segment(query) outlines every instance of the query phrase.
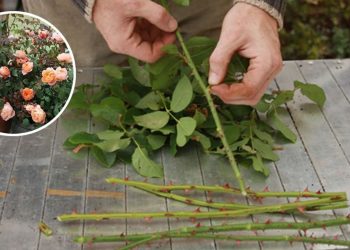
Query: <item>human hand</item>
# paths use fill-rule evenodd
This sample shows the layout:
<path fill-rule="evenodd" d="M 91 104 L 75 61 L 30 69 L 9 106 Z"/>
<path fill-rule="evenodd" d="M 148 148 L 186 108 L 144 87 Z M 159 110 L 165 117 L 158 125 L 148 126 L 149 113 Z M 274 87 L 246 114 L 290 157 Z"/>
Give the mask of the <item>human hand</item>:
<path fill-rule="evenodd" d="M 150 63 L 157 61 L 164 53 L 162 49 L 165 45 L 173 43 L 176 38 L 174 32 L 177 28 L 177 21 L 161 6 L 150 0 L 97 0 L 94 7 L 93 16 L 93 20 L 97 28 L 101 32 L 109 47 L 113 52 L 125 54 L 132 56 L 140 60 Z"/>
<path fill-rule="evenodd" d="M 212 85 L 211 92 L 221 98 L 225 103 L 232 104 L 250 105 L 253 106 L 257 104 L 263 95 L 270 82 L 282 68 L 282 61 L 277 23 L 275 19 L 265 12 L 257 7 L 243 3 L 237 3 L 228 13 L 225 17 L 219 42 L 216 48 L 210 58 L 210 66 L 209 83 Z M 250 62 L 247 73 L 244 76 L 242 83 L 234 83 L 232 84 L 222 83 L 226 75 L 228 66 L 234 53 L 238 53 L 244 57 L 249 58 Z"/>

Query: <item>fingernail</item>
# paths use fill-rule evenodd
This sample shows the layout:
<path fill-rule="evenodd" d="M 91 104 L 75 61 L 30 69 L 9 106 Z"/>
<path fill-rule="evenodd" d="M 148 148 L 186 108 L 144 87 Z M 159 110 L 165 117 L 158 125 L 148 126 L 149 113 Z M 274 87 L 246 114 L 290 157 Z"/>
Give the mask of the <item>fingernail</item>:
<path fill-rule="evenodd" d="M 176 20 L 171 18 L 168 23 L 168 27 L 172 30 L 178 29 L 177 28 L 178 25 Z"/>
<path fill-rule="evenodd" d="M 216 85 L 220 83 L 220 79 L 218 74 L 214 72 L 210 72 L 208 82 L 209 80 L 209 84 L 214 85 Z"/>

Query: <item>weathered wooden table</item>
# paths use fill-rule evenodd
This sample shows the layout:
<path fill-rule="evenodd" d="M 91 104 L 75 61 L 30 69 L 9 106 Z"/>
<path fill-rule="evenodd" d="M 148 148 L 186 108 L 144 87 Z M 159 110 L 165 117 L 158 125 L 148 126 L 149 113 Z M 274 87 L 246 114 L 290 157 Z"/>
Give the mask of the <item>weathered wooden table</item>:
<path fill-rule="evenodd" d="M 99 166 L 91 158 L 79 159 L 70 158 L 61 145 L 68 135 L 75 131 L 95 129 L 93 124 L 84 122 L 83 116 L 66 112 L 61 119 L 50 127 L 36 134 L 20 138 L 0 138 L 0 250 L 35 250 L 116 249 L 116 244 L 81 246 L 72 242 L 72 238 L 77 235 L 114 234 L 137 232 L 149 232 L 193 224 L 187 220 L 153 220 L 149 222 L 142 220 L 127 220 L 61 224 L 54 219 L 57 215 L 74 211 L 82 212 L 169 211 L 188 209 L 194 210 L 178 203 L 149 195 L 131 188 L 106 184 L 104 179 L 111 176 L 122 178 L 126 176 L 136 180 L 143 180 L 129 166 L 119 165 L 111 169 L 105 169 Z M 280 152 L 281 160 L 271 165 L 271 175 L 268 179 L 243 169 L 246 180 L 253 189 L 262 190 L 266 185 L 272 190 L 304 190 L 307 186 L 310 190 L 347 191 L 350 197 L 350 60 L 343 60 L 286 62 L 283 71 L 270 87 L 291 88 L 294 80 L 318 83 L 325 89 L 328 99 L 326 107 L 322 110 L 306 101 L 303 97 L 299 96 L 289 104 L 284 119 L 298 135 L 298 143 L 285 145 L 285 150 Z M 193 147 L 181 151 L 178 157 L 174 158 L 165 150 L 159 154 L 159 160 L 164 164 L 165 180 L 151 180 L 156 183 L 180 183 L 215 184 L 234 183 L 234 177 L 227 162 L 219 158 L 202 154 L 197 148 Z M 246 243 L 239 245 L 227 242 L 180 240 L 170 240 L 151 245 L 146 249 L 283 249 L 311 249 L 303 244 L 266 243 L 262 244 Z M 101 71 L 92 69 L 83 69 L 78 75 L 78 83 L 95 82 Z M 349 226 L 325 231 L 316 229 L 314 234 L 339 235 L 350 238 Z M 54 236 L 48 237 L 39 233 L 37 225 L 43 219 L 54 231 Z M 239 219 L 234 221 L 266 220 L 267 216 L 254 216 L 254 218 Z M 223 223 L 222 219 L 201 222 L 203 223 Z M 315 246 L 314 249 L 335 249 L 329 246 Z M 324 215 L 324 211 L 320 217 L 331 217 L 336 214 L 331 212 Z M 292 220 L 299 219 L 284 215 L 284 220 Z M 281 220 L 283 217 L 269 216 L 273 220 Z M 348 210 L 341 210 L 337 214 L 347 214 Z M 231 197 L 221 197 L 226 201 Z"/>

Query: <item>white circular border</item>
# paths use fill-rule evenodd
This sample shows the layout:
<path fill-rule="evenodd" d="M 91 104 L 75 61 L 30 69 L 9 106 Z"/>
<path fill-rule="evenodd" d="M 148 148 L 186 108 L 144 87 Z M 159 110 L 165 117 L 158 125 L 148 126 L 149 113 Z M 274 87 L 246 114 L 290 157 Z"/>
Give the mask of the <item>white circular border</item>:
<path fill-rule="evenodd" d="M 76 83 L 76 75 L 77 77 L 76 65 L 74 55 L 72 50 L 68 42 L 62 33 L 52 24 L 48 21 L 41 17 L 31 13 L 19 11 L 6 11 L 4 12 L 0 12 L 0 16 L 4 15 L 17 14 L 23 15 L 25 16 L 29 16 L 33 18 L 39 19 L 41 22 L 55 30 L 55 32 L 59 33 L 63 39 L 69 51 L 72 56 L 73 76 L 73 79 L 71 91 L 69 96 L 65 104 L 59 113 L 50 121 L 46 124 L 41 127 L 28 132 L 22 133 L 13 134 L 9 133 L 4 133 L 0 132 L 0 136 L 14 137 L 18 137 L 25 136 L 35 133 L 36 133 L 46 128 L 52 124 L 60 117 L 67 107 L 68 106 L 73 95 Z"/>

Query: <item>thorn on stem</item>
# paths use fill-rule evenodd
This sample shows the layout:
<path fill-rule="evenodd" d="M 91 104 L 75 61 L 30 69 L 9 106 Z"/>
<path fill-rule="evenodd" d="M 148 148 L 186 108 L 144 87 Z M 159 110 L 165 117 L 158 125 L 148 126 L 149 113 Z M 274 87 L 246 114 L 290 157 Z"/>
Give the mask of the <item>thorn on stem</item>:
<path fill-rule="evenodd" d="M 201 211 L 200 207 L 199 207 L 193 211 L 196 213 L 200 213 Z"/>
<path fill-rule="evenodd" d="M 263 192 L 270 192 L 269 187 L 267 185 L 263 190 Z"/>
<path fill-rule="evenodd" d="M 124 179 L 124 181 L 129 181 L 129 177 L 127 175 Z"/>
<path fill-rule="evenodd" d="M 299 212 L 304 214 L 305 212 L 305 207 L 299 207 L 297 208 Z"/>
<path fill-rule="evenodd" d="M 151 222 L 152 221 L 152 217 L 146 217 L 144 218 L 145 222 Z"/>
<path fill-rule="evenodd" d="M 272 223 L 271 219 L 267 219 L 265 222 L 266 225 L 268 225 Z"/>

